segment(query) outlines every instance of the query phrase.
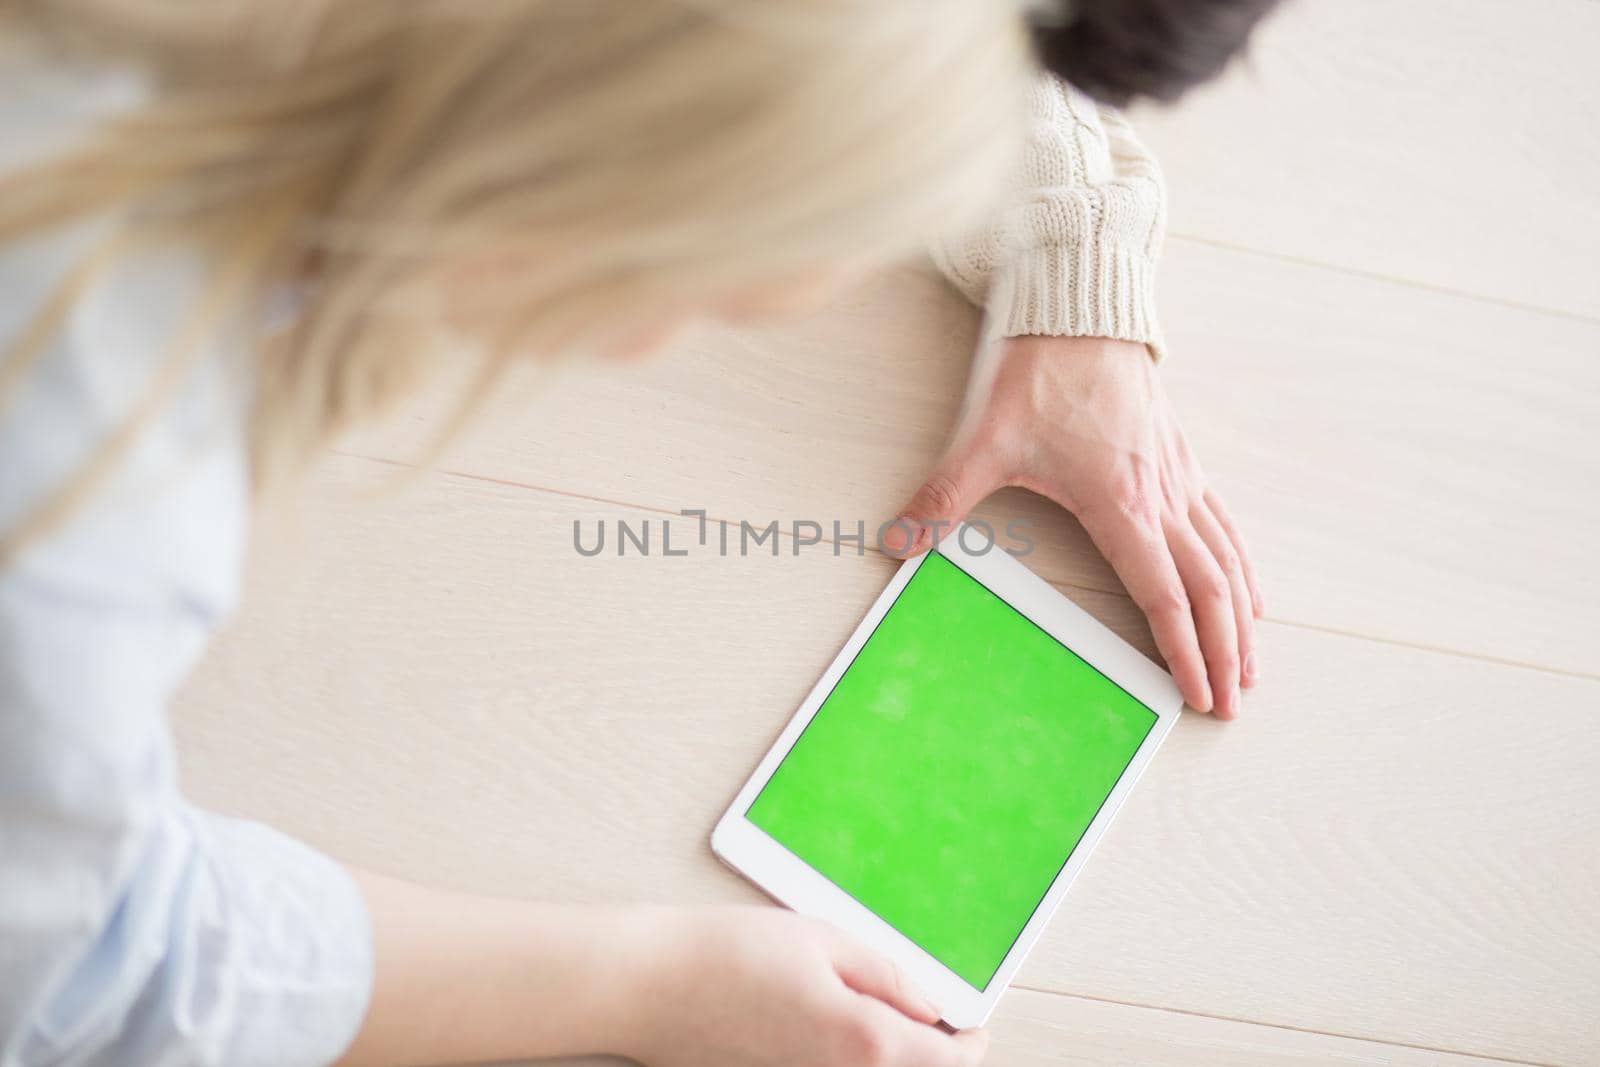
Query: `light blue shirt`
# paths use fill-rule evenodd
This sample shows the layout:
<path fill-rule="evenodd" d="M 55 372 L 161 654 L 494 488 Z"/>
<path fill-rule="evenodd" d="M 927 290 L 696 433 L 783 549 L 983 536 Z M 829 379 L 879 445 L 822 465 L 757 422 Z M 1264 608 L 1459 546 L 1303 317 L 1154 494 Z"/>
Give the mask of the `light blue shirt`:
<path fill-rule="evenodd" d="M 197 810 L 180 794 L 167 702 L 236 601 L 248 503 L 243 424 L 246 378 L 238 361 L 217 352 L 201 362 L 111 474 L 67 523 L 31 544 L 0 575 L 0 1067 L 218 1064 L 230 1067 L 291 1067 L 332 1062 L 352 1040 L 366 1009 L 373 968 L 369 919 L 352 879 L 338 864 L 270 828 Z M 96 452 L 141 399 L 206 274 L 195 256 L 145 254 L 96 281 L 9 394 L 0 392 L 0 531 L 14 530 Z M 0 50 L 0 171 L 44 157 L 101 116 L 140 98 L 138 78 L 41 64 Z M 103 221 L 0 247 L 0 360 L 67 272 L 105 231 Z"/>

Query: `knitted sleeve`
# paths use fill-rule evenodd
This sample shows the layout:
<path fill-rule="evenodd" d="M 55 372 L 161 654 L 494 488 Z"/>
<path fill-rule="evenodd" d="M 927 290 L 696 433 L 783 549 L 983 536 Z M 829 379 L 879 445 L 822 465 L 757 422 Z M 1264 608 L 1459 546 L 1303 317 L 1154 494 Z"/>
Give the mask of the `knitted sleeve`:
<path fill-rule="evenodd" d="M 936 241 L 933 259 L 950 281 L 975 303 L 986 304 L 1004 336 L 1037 335 L 1099 336 L 1145 343 L 1158 360 L 1163 350 L 1154 299 L 1154 274 L 1165 221 L 1165 192 L 1159 168 L 1120 113 L 1101 107 L 1054 76 L 1045 75 L 1030 93 L 1030 131 L 1023 172 L 1001 212 L 982 232 Z"/>

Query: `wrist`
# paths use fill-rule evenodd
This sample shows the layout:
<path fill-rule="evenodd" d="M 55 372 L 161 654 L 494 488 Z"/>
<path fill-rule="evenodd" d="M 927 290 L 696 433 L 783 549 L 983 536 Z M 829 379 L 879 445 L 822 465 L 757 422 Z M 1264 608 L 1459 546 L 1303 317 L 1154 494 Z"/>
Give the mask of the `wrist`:
<path fill-rule="evenodd" d="M 1004 346 L 1008 357 L 1055 359 L 1069 358 L 1084 359 L 1111 358 L 1115 359 L 1154 358 L 1154 352 L 1148 344 L 1138 341 L 1099 336 L 1077 336 L 1030 334 L 1020 334 L 1005 338 Z"/>
<path fill-rule="evenodd" d="M 685 986 L 684 977 L 688 968 L 682 939 L 674 935 L 682 926 L 682 912 L 666 907 L 634 906 L 617 910 L 604 938 L 606 1020 L 601 1021 L 606 1042 L 601 1050 L 647 1062 L 669 1037 L 673 1020 L 680 1015 L 676 1004 Z"/>
<path fill-rule="evenodd" d="M 607 1054 L 637 1057 L 640 1049 L 649 1048 L 664 984 L 658 977 L 660 952 L 651 944 L 651 909 L 558 906 L 515 903 L 503 905 L 518 911 L 486 926 L 501 947 L 498 974 L 485 975 L 493 1011 L 511 1031 L 507 1044 L 496 1052 L 495 1059 Z"/>

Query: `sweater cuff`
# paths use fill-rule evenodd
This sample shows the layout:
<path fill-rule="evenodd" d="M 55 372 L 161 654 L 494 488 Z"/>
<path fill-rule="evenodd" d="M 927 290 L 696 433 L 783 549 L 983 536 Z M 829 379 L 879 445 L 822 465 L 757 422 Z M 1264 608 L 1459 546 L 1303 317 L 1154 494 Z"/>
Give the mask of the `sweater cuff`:
<path fill-rule="evenodd" d="M 1028 335 L 1101 337 L 1143 343 L 1158 362 L 1166 352 L 1157 317 L 1154 292 L 1155 262 L 1141 251 L 1090 241 L 1032 248 L 1010 256 L 990 294 L 989 313 L 1005 337 Z"/>

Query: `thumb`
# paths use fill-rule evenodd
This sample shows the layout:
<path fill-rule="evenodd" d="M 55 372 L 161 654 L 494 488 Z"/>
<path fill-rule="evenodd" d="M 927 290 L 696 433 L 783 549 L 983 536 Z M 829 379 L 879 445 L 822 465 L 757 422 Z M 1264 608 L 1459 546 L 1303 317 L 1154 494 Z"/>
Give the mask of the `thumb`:
<path fill-rule="evenodd" d="M 846 986 L 858 993 L 883 1002 L 911 1019 L 924 1024 L 935 1024 L 940 1016 L 939 1009 L 915 986 L 898 966 L 888 959 L 847 938 L 841 937 L 834 947 L 835 970 Z"/>
<path fill-rule="evenodd" d="M 996 466 L 984 451 L 970 446 L 952 450 L 944 457 L 891 524 L 884 529 L 882 536 L 883 547 L 891 556 L 908 557 L 925 551 L 950 534 L 976 505 L 1001 486 L 1003 480 Z"/>

